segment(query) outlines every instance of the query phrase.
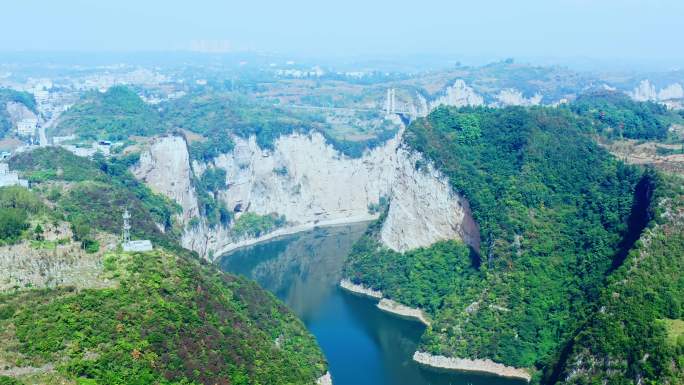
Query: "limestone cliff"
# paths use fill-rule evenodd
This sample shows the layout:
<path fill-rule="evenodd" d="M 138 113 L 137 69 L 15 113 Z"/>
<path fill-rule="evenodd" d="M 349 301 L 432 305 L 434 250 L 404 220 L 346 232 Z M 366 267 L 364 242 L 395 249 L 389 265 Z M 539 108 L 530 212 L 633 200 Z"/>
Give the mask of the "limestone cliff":
<path fill-rule="evenodd" d="M 525 98 L 522 92 L 518 90 L 514 89 L 502 89 L 495 97 L 498 102 L 494 105 L 503 106 L 529 106 L 540 105 L 543 98 L 541 94 L 537 93 L 529 98 Z"/>
<path fill-rule="evenodd" d="M 663 101 L 684 98 L 684 89 L 680 83 L 673 83 L 659 90 L 657 90 L 655 85 L 651 83 L 648 79 L 645 79 L 640 82 L 632 91 L 627 93 L 636 101 Z"/>
<path fill-rule="evenodd" d="M 179 137 L 157 138 L 141 155 L 140 162 L 133 169 L 134 175 L 146 183 L 154 190 L 176 201 L 183 207 L 182 222 L 185 228 L 182 238 L 182 244 L 209 258 L 216 257 L 233 249 L 275 236 L 304 230 L 319 226 L 373 220 L 378 215 L 370 213 L 369 206 L 379 204 L 381 197 L 387 197 L 390 203 L 388 215 L 382 231 L 382 241 L 390 248 L 401 251 L 428 245 L 442 239 L 461 239 L 477 248 L 479 240 L 479 234 L 470 214 L 467 201 L 452 191 L 446 179 L 429 164 L 419 171 L 415 164 L 423 157 L 402 144 L 401 132 L 394 138 L 356 158 L 347 157 L 330 145 L 320 133 L 297 133 L 277 138 L 272 149 L 259 148 L 254 137 L 247 139 L 234 137 L 235 146 L 232 152 L 218 156 L 209 163 L 190 162 L 185 141 Z M 263 215 L 274 213 L 285 216 L 287 223 L 285 227 L 257 238 L 236 238 L 229 227 L 219 226 L 211 227 L 201 220 L 190 226 L 190 219 L 199 217 L 196 194 L 192 184 L 192 175 L 201 175 L 209 166 L 226 170 L 226 188 L 216 195 L 238 217 L 247 211 Z"/>
<path fill-rule="evenodd" d="M 444 94 L 430 102 L 430 111 L 442 105 L 459 107 L 470 106 L 477 106 L 484 105 L 484 98 L 476 93 L 472 88 L 466 85 L 465 81 L 458 79 L 450 86 L 445 89 Z"/>
<path fill-rule="evenodd" d="M 684 98 L 684 89 L 681 84 L 677 83 L 673 83 L 662 89 L 658 93 L 658 99 L 662 101 L 674 99 L 680 99 Z"/>
<path fill-rule="evenodd" d="M 405 251 L 448 239 L 459 239 L 479 250 L 479 229 L 473 220 L 467 200 L 452 191 L 447 178 L 434 168 L 432 164 L 425 161 L 422 155 L 411 151 L 407 146 L 401 146 L 397 152 L 397 161 L 395 165 L 395 176 L 390 193 L 391 201 L 387 216 L 381 230 L 381 241 L 389 247 L 397 251 Z M 416 164 L 426 165 L 417 169 Z"/>
<path fill-rule="evenodd" d="M 192 171 L 190 167 L 190 159 L 186 143 L 181 137 L 168 136 L 155 139 L 149 147 L 141 153 L 139 162 L 131 169 L 135 177 L 144 182 L 154 191 L 166 196 L 180 204 L 183 208 L 182 220 L 184 224 L 192 218 L 199 215 L 196 196 L 192 183 Z"/>

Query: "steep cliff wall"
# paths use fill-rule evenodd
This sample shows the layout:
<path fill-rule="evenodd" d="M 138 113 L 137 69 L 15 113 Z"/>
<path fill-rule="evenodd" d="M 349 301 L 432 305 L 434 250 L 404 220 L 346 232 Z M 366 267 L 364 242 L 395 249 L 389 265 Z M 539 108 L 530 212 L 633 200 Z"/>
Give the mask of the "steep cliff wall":
<path fill-rule="evenodd" d="M 428 245 L 443 239 L 462 239 L 476 247 L 479 240 L 476 226 L 472 220 L 467 202 L 463 198 L 452 192 L 446 180 L 429 164 L 425 170 L 415 170 L 416 162 L 422 157 L 401 144 L 401 133 L 381 146 L 368 151 L 361 158 L 349 158 L 334 149 L 320 133 L 286 135 L 277 139 L 272 150 L 259 148 L 254 137 L 248 139 L 236 138 L 234 151 L 219 156 L 209 163 L 190 162 L 185 142 L 179 137 L 158 138 L 142 153 L 139 164 L 133 168 L 134 174 L 154 190 L 167 196 L 183 206 L 182 222 L 185 226 L 182 242 L 184 246 L 192 249 L 209 258 L 220 255 L 233 249 L 278 235 L 300 231 L 319 226 L 370 220 L 378 216 L 369 212 L 369 206 L 378 204 L 382 196 L 388 198 L 390 203 L 388 216 L 382 230 L 382 241 L 390 248 L 401 251 Z M 203 220 L 189 227 L 190 220 L 199 216 L 196 194 L 191 181 L 192 175 L 200 175 L 209 167 L 226 169 L 226 189 L 219 192 L 217 197 L 238 217 L 247 211 L 262 215 L 274 213 L 285 216 L 287 223 L 285 227 L 257 238 L 237 238 L 228 226 L 209 227 Z"/>
<path fill-rule="evenodd" d="M 154 191 L 162 194 L 179 203 L 183 208 L 182 223 L 187 223 L 191 218 L 199 215 L 196 194 L 192 184 L 192 171 L 190 165 L 190 159 L 186 143 L 183 138 L 170 136 L 155 139 L 147 149 L 141 153 L 139 162 L 131 169 L 135 177 L 144 182 Z"/>
<path fill-rule="evenodd" d="M 295 223 L 322 222 L 333 220 L 344 220 L 355 221 L 372 219 L 368 212 L 368 204 L 377 202 L 381 196 L 387 195 L 393 177 L 391 165 L 395 162 L 398 137 L 356 159 L 345 157 L 327 143 L 322 135 L 315 133 L 310 135 L 296 134 L 282 137 L 277 140 L 273 151 L 264 150 L 258 147 L 253 137 L 249 140 L 237 139 L 235 151 L 229 154 L 220 156 L 213 161 L 214 165 L 227 171 L 229 188 L 220 195 L 230 209 L 239 204 L 253 212 L 260 214 L 275 212 L 286 216 L 287 220 Z"/>
<path fill-rule="evenodd" d="M 505 106 L 529 106 L 540 105 L 543 98 L 542 94 L 537 93 L 529 98 L 525 98 L 522 92 L 518 90 L 514 89 L 502 89 L 495 97 L 498 102 L 496 105 Z"/>
<path fill-rule="evenodd" d="M 636 101 L 661 101 L 684 98 L 684 89 L 680 83 L 673 83 L 659 90 L 656 89 L 656 86 L 647 79 L 640 82 L 632 91 L 627 93 Z"/>
<path fill-rule="evenodd" d="M 412 151 L 405 145 L 398 148 L 395 166 L 395 177 L 390 194 L 391 201 L 387 216 L 381 230 L 381 242 L 396 251 L 405 251 L 448 239 L 459 239 L 479 250 L 479 230 L 473 219 L 467 200 L 452 191 L 447 178 L 434 168 L 432 164 L 425 161 L 422 155 Z M 425 164 L 420 170 L 415 167 L 418 163 Z"/>
<path fill-rule="evenodd" d="M 465 81 L 459 79 L 454 82 L 454 84 L 446 88 L 443 95 L 430 102 L 430 111 L 442 105 L 459 107 L 470 106 L 479 106 L 484 105 L 484 98 L 476 93 L 472 88 L 466 85 Z"/>

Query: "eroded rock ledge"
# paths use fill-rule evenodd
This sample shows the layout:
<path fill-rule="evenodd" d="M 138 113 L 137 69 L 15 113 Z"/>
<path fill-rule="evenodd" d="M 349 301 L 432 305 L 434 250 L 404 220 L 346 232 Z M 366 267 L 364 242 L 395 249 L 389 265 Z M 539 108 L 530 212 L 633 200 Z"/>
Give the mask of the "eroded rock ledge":
<path fill-rule="evenodd" d="M 332 378 L 330 372 L 328 371 L 322 376 L 317 379 L 316 384 L 317 385 L 333 385 Z"/>
<path fill-rule="evenodd" d="M 371 289 L 359 284 L 355 284 L 349 280 L 344 279 L 340 281 L 340 287 L 350 292 L 372 298 L 379 299 L 383 299 L 383 292 Z"/>
<path fill-rule="evenodd" d="M 532 379 L 530 373 L 524 369 L 507 366 L 488 359 L 469 359 L 449 357 L 438 355 L 434 355 L 424 352 L 416 351 L 413 356 L 413 360 L 422 365 L 442 369 L 486 373 L 509 378 L 521 379 L 529 382 Z"/>
<path fill-rule="evenodd" d="M 430 326 L 430 322 L 424 312 L 420 309 L 407 306 L 387 298 L 383 298 L 376 306 L 381 310 L 397 315 L 417 320 L 427 326 Z"/>
<path fill-rule="evenodd" d="M 397 315 L 402 317 L 414 319 L 428 326 L 430 325 L 429 319 L 421 309 L 413 308 L 402 304 L 393 300 L 384 297 L 382 292 L 364 286 L 360 284 L 355 284 L 349 280 L 345 279 L 340 281 L 340 287 L 352 293 L 380 300 L 376 305 L 380 310 Z"/>

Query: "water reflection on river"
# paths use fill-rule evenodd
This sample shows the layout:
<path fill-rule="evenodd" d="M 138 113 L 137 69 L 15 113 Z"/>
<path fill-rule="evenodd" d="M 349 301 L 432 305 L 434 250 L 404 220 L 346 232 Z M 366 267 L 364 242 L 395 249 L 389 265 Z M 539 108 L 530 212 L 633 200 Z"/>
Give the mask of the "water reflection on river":
<path fill-rule="evenodd" d="M 253 279 L 282 300 L 297 314 L 316 337 L 328 361 L 334 385 L 445 385 L 449 384 L 496 385 L 525 384 L 522 382 L 485 376 L 457 373 L 442 373 L 422 368 L 411 360 L 424 328 L 420 323 L 398 318 L 378 310 L 374 301 L 343 292 L 338 286 L 344 261 L 354 242 L 365 232 L 366 224 L 355 224 L 343 226 L 323 228 L 278 239 L 235 251 L 223 257 L 219 263 L 223 270 L 241 274 Z"/>

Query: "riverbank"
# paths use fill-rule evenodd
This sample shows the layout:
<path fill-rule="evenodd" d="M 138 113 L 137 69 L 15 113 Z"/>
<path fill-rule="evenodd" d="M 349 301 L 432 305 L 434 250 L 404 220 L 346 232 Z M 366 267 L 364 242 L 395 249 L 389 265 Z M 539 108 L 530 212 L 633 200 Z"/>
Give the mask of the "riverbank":
<path fill-rule="evenodd" d="M 333 385 L 333 384 L 330 372 L 328 371 L 322 376 L 317 379 L 316 384 L 317 385 Z"/>
<path fill-rule="evenodd" d="M 507 366 L 488 359 L 473 359 L 475 360 L 441 356 L 441 355 L 436 356 L 425 352 L 416 351 L 413 356 L 413 360 L 418 363 L 425 366 L 440 369 L 460 371 L 486 373 L 508 378 L 524 380 L 528 382 L 532 379 L 529 372 L 523 369 Z"/>
<path fill-rule="evenodd" d="M 278 238 L 299 233 L 313 230 L 317 228 L 334 227 L 354 224 L 373 221 L 378 218 L 379 214 L 370 215 L 345 218 L 332 219 L 327 221 L 309 222 L 304 224 L 280 228 L 269 233 L 256 238 L 251 238 L 231 243 L 221 248 L 215 255 L 219 257 L 239 249 L 251 246 Z"/>
<path fill-rule="evenodd" d="M 354 294 L 380 300 L 376 305 L 378 309 L 405 318 L 407 318 L 418 321 L 429 327 L 430 322 L 424 312 L 420 309 L 410 307 L 384 297 L 382 292 L 365 286 L 360 284 L 355 284 L 349 280 L 345 279 L 340 281 L 339 286 L 343 289 Z"/>
<path fill-rule="evenodd" d="M 375 299 L 382 299 L 384 294 L 380 291 L 374 290 L 359 284 L 355 284 L 349 280 L 344 279 L 340 281 L 339 286 L 343 289 L 354 294 L 364 296 Z"/>
<path fill-rule="evenodd" d="M 430 322 L 425 314 L 421 309 L 415 308 L 410 307 L 389 299 L 383 298 L 376 306 L 381 310 L 390 313 L 403 317 L 412 319 L 418 321 L 422 323 L 426 326 L 430 326 Z"/>

